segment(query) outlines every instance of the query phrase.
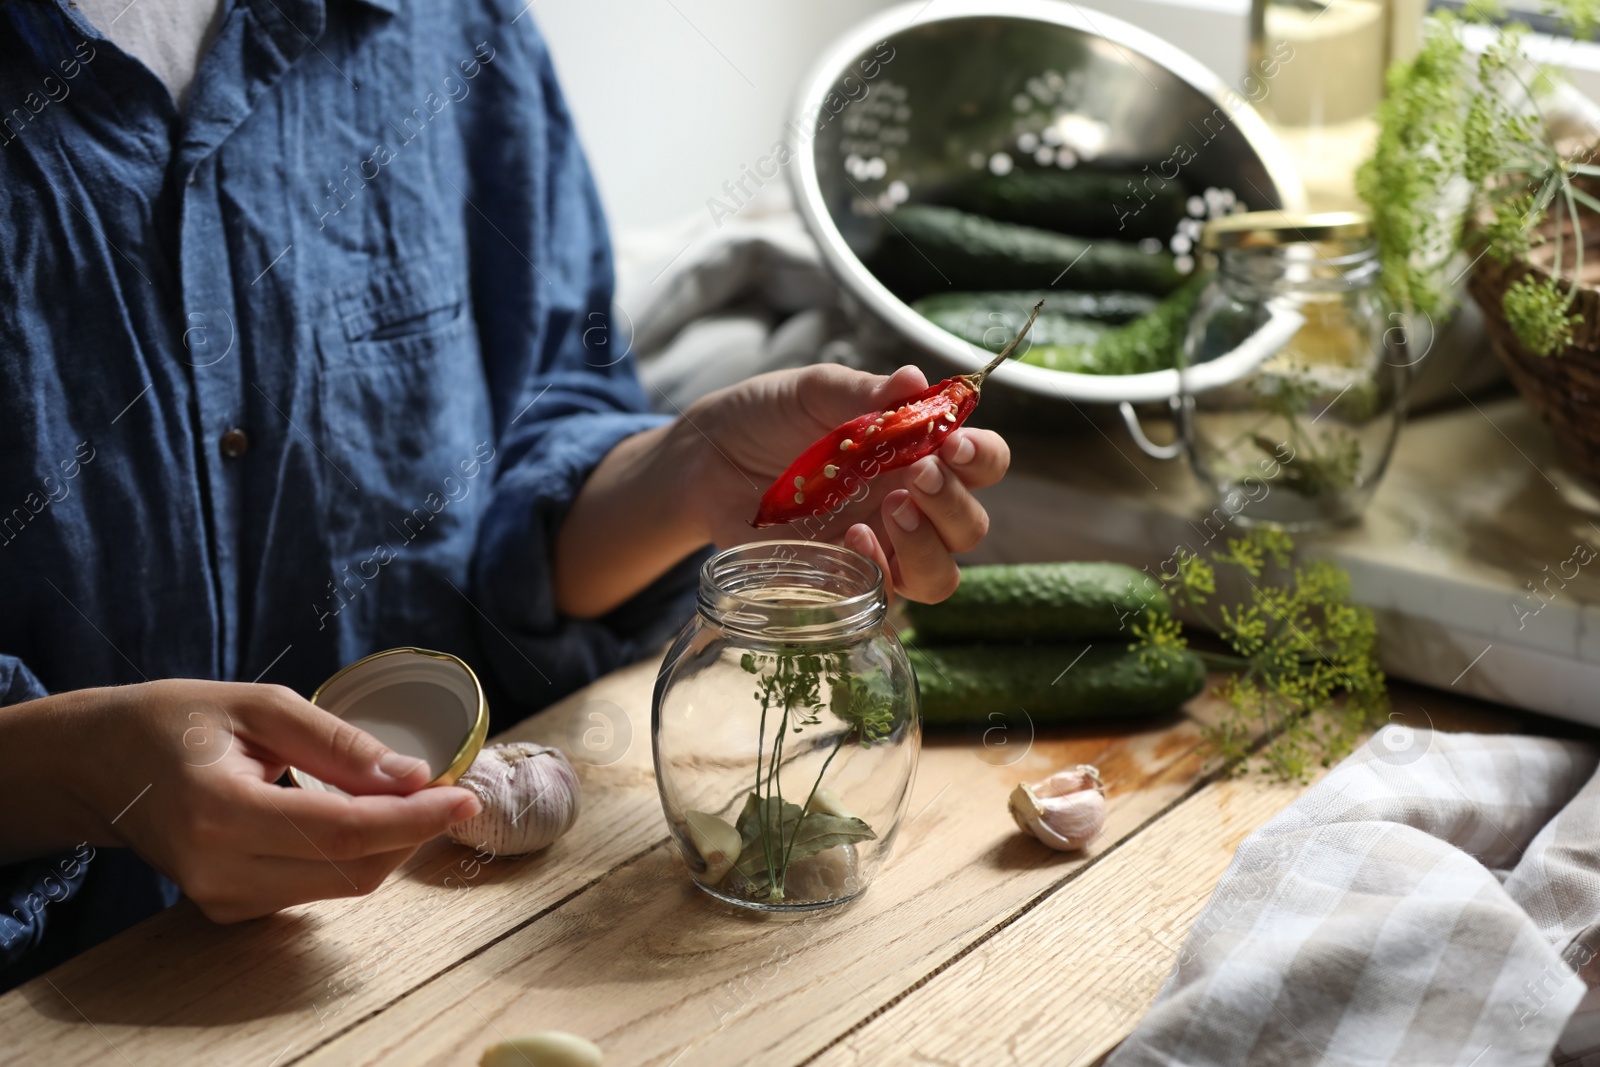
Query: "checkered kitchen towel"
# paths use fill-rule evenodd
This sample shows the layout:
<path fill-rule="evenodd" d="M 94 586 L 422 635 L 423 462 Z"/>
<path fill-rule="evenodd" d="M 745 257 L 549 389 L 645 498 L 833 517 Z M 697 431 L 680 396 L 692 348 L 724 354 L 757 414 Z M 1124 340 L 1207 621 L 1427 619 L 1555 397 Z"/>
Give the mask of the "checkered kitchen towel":
<path fill-rule="evenodd" d="M 1443 733 L 1389 725 L 1276 818 L 1245 840 L 1185 942 L 1176 967 L 1148 1014 L 1107 1066 L 1246 1064 L 1473 1065 L 1600 1064 L 1600 873 L 1600 779 L 1592 746 L 1534 737 Z"/>

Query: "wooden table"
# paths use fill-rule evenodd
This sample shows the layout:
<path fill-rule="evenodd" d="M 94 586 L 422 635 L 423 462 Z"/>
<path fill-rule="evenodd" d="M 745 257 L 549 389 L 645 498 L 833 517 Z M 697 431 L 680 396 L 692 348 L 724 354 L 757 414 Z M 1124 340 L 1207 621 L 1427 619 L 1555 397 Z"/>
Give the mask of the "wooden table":
<path fill-rule="evenodd" d="M 1122 1039 L 1149 1005 L 1191 923 L 1241 840 L 1302 791 L 1255 777 L 1223 778 L 1201 751 L 1199 727 L 1214 709 L 1201 697 L 1180 715 L 1119 725 L 1104 723 L 1028 739 L 929 738 L 895 855 L 863 898 L 843 908 L 798 918 L 749 915 L 718 903 L 691 886 L 668 839 L 650 768 L 649 704 L 655 661 L 624 668 L 520 726 L 510 736 L 566 746 L 581 767 L 584 811 L 572 832 L 541 855 L 477 863 L 467 849 L 439 840 L 368 898 L 324 902 L 244 924 L 216 927 L 185 902 L 0 999 L 0 1061 L 17 1063 L 326 1065 L 475 1064 L 483 1048 L 511 1034 L 566 1029 L 599 1043 L 609 1065 L 1094 1063 Z M 1107 830 L 1084 854 L 1058 854 L 1017 833 L 1005 809 L 1013 785 L 1079 761 L 1099 765 L 1110 789 Z M 1483 730 L 1518 730 L 1522 719 L 1427 690 L 1397 689 L 1394 708 L 1407 722 Z M 584 764 L 586 730 L 599 752 Z"/>

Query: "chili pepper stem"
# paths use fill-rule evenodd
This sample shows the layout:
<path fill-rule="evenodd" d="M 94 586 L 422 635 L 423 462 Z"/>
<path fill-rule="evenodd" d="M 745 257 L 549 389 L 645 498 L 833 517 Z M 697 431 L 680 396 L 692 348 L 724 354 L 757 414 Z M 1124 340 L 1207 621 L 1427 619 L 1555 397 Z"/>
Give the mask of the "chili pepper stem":
<path fill-rule="evenodd" d="M 975 390 L 980 390 L 988 375 L 1007 360 L 1028 333 L 1045 304 L 1041 299 L 1034 307 L 1027 321 L 1016 335 L 992 361 L 978 372 L 963 376 Z"/>

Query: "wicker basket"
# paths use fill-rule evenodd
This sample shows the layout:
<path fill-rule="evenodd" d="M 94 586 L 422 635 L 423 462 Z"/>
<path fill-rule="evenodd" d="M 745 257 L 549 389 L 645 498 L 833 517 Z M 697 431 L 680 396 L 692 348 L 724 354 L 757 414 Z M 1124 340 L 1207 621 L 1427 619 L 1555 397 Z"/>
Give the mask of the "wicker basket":
<path fill-rule="evenodd" d="M 1567 464 L 1593 482 L 1600 485 L 1600 292 L 1588 269 L 1572 309 L 1583 318 L 1574 329 L 1573 343 L 1558 354 L 1542 358 L 1524 347 L 1506 321 L 1501 300 L 1507 289 L 1527 274 L 1546 279 L 1550 274 L 1542 266 L 1519 260 L 1503 266 L 1484 255 L 1473 268 L 1467 287 L 1482 313 L 1493 348 L 1525 402 L 1550 430 Z M 1586 249 L 1600 253 L 1600 244 L 1586 234 Z"/>

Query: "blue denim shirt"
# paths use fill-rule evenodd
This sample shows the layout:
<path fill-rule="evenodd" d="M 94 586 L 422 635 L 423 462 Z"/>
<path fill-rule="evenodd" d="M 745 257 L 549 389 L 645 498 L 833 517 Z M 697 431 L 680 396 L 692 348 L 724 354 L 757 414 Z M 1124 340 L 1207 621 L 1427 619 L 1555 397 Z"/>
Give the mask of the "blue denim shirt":
<path fill-rule="evenodd" d="M 543 42 L 521 0 L 428 4 L 386 0 L 234 0 L 180 115 L 158 77 L 98 33 L 65 0 L 0 1 L 0 703 L 14 703 L 56 691 L 169 677 L 279 682 L 307 693 L 344 663 L 381 648 L 412 644 L 460 654 L 485 678 L 500 728 L 664 639 L 685 615 L 692 559 L 602 621 L 574 621 L 556 612 L 549 573 L 554 535 L 587 472 L 621 439 L 656 424 L 610 324 L 612 265 L 601 209 Z M 173 888 L 131 856 L 107 850 L 83 864 L 71 854 L 0 869 L 0 988 L 175 898 Z"/>

